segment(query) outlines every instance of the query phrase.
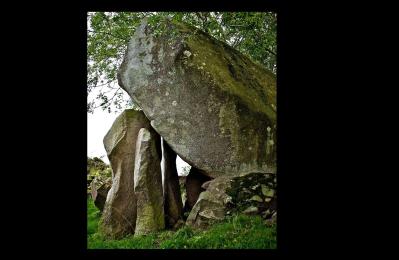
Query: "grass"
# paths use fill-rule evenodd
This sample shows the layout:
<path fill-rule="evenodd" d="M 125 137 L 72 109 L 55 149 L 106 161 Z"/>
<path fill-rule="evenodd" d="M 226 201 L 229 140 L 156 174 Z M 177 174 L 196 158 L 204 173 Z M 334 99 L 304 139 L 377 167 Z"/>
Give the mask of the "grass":
<path fill-rule="evenodd" d="M 88 201 L 88 248 L 91 249 L 276 249 L 276 226 L 267 226 L 259 216 L 255 216 L 235 215 L 222 222 L 215 224 L 207 230 L 194 230 L 186 226 L 176 231 L 164 231 L 145 236 L 134 237 L 133 235 L 120 240 L 109 240 L 105 238 L 97 232 L 99 217 L 99 212 L 96 208 L 90 198 Z"/>
<path fill-rule="evenodd" d="M 87 230 L 88 236 L 89 236 L 97 232 L 99 219 L 100 217 L 100 212 L 96 207 L 94 204 L 93 200 L 89 198 L 88 201 L 87 206 L 88 204 L 88 215 Z"/>

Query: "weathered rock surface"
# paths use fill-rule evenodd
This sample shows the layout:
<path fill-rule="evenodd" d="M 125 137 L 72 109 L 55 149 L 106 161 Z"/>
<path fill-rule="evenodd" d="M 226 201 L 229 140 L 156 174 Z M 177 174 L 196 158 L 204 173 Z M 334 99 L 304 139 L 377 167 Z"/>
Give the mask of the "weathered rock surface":
<path fill-rule="evenodd" d="M 211 178 L 204 174 L 204 172 L 194 167 L 191 167 L 190 171 L 186 178 L 186 184 L 185 182 L 186 190 L 186 196 L 187 198 L 184 207 L 184 212 L 187 212 L 191 210 L 197 201 L 200 195 L 200 193 L 204 191 L 205 189 L 201 187 L 204 183 L 210 180 L 211 180 Z"/>
<path fill-rule="evenodd" d="M 276 185 L 274 174 L 256 173 L 251 173 L 241 176 L 221 176 L 201 185 L 207 190 L 200 194 L 198 200 L 192 209 L 187 219 L 186 224 L 195 228 L 205 228 L 217 221 L 224 219 L 227 215 L 231 215 L 237 213 L 242 213 L 250 215 L 260 215 L 270 223 L 276 223 L 276 195 L 275 191 Z M 267 195 L 263 195 L 266 191 Z M 251 199 L 256 196 L 256 199 Z"/>
<path fill-rule="evenodd" d="M 178 220 L 182 219 L 183 213 L 183 207 L 179 181 L 178 174 L 176 167 L 176 153 L 171 149 L 167 143 L 163 139 L 162 143 L 163 147 L 164 171 L 164 196 L 165 222 L 168 227 L 174 227 Z"/>
<path fill-rule="evenodd" d="M 229 188 L 227 188 L 225 192 L 231 197 L 231 202 L 227 206 L 227 211 L 231 214 L 238 212 L 242 212 L 250 215 L 255 214 L 261 215 L 265 219 L 269 219 L 277 209 L 277 200 L 276 187 L 277 189 L 276 174 L 256 173 L 247 174 L 243 176 L 238 176 L 231 179 Z M 257 208 L 256 213 L 254 208 Z"/>
<path fill-rule="evenodd" d="M 160 230 L 165 227 L 163 194 L 161 170 L 160 161 L 161 163 L 161 140 L 159 135 L 152 129 L 142 128 L 139 132 L 136 147 L 136 153 L 134 173 L 134 191 L 137 202 L 137 214 L 135 235 L 141 235 Z"/>
<path fill-rule="evenodd" d="M 106 201 L 107 195 L 112 185 L 112 179 L 108 177 L 105 181 L 97 180 L 97 178 L 95 178 L 91 183 L 91 196 L 93 200 L 96 207 L 102 212 Z"/>
<path fill-rule="evenodd" d="M 100 223 L 100 231 L 109 237 L 118 238 L 134 233 L 136 221 L 136 200 L 134 190 L 134 168 L 136 144 L 138 133 L 141 128 L 151 128 L 150 124 L 143 112 L 132 110 L 125 110 L 115 121 L 110 129 L 104 138 L 104 144 L 112 169 L 112 186 L 108 193 L 102 216 Z"/>
<path fill-rule="evenodd" d="M 274 212 L 270 218 L 265 221 L 266 223 L 266 225 L 270 226 L 278 224 L 277 223 L 277 212 L 278 211 Z"/>
<path fill-rule="evenodd" d="M 155 35 L 152 28 L 144 21 L 136 30 L 130 42 L 118 75 L 119 84 L 143 110 L 154 128 L 167 142 L 176 153 L 191 165 L 202 170 L 211 177 L 215 177 L 228 174 L 236 175 L 251 172 L 275 172 L 276 154 L 276 78 L 274 74 L 227 45 L 194 28 L 184 24 L 170 23 L 160 23 L 159 26 L 167 25 L 163 35 Z"/>
<path fill-rule="evenodd" d="M 204 228 L 210 225 L 215 221 L 224 219 L 226 212 L 226 204 L 232 199 L 226 193 L 226 189 L 230 186 L 230 182 L 231 178 L 227 176 L 220 176 L 211 181 L 204 183 L 207 190 L 200 193 L 199 197 L 191 211 L 186 221 L 186 225 L 196 228 Z"/>

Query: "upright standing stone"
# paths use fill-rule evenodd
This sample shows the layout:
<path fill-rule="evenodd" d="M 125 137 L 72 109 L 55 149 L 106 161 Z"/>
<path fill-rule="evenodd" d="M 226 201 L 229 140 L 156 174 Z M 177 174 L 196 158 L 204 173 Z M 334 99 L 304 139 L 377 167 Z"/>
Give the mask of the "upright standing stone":
<path fill-rule="evenodd" d="M 162 143 L 163 147 L 164 169 L 164 191 L 165 215 L 166 225 L 169 227 L 173 227 L 182 217 L 182 208 L 183 208 L 178 175 L 176 167 L 176 159 L 177 155 L 163 139 Z"/>
<path fill-rule="evenodd" d="M 103 183 L 97 183 L 96 179 L 94 179 L 91 183 L 91 195 L 95 205 L 101 212 L 103 211 L 107 196 L 108 193 L 112 185 L 112 181 L 111 178 L 107 178 Z"/>
<path fill-rule="evenodd" d="M 185 207 L 184 211 L 187 212 L 191 210 L 197 201 L 199 196 L 201 192 L 206 191 L 200 186 L 206 182 L 212 179 L 204 174 L 202 171 L 194 167 L 191 167 L 189 174 L 187 175 L 186 182 L 186 189 L 187 199 L 185 203 Z"/>
<path fill-rule="evenodd" d="M 163 195 L 161 169 L 160 165 L 161 159 L 161 151 L 160 136 L 152 129 L 142 128 L 139 132 L 136 147 L 136 153 L 134 173 L 134 191 L 137 201 L 137 214 L 135 235 L 141 235 L 160 230 L 164 228 L 165 224 L 163 202 Z"/>
<path fill-rule="evenodd" d="M 136 141 L 140 128 L 149 128 L 150 124 L 143 112 L 132 110 L 125 110 L 115 121 L 110 129 L 104 138 L 104 144 L 110 163 L 112 170 L 112 186 L 108 193 L 104 208 L 103 214 L 100 223 L 100 229 L 103 234 L 109 237 L 118 238 L 134 233 L 136 220 L 136 201 L 134 191 L 134 169 Z"/>

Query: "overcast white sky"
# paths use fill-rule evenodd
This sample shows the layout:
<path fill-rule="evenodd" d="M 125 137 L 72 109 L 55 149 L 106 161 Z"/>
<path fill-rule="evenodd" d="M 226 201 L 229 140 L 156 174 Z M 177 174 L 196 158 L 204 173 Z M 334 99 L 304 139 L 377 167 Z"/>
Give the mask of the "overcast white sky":
<path fill-rule="evenodd" d="M 103 143 L 103 139 L 106 134 L 111 127 L 116 117 L 122 112 L 114 113 L 115 112 L 109 113 L 107 111 L 103 111 L 99 108 L 94 111 L 94 114 L 88 113 L 87 114 L 88 131 L 87 136 L 87 155 L 90 157 L 98 157 L 108 164 L 109 163 Z M 177 169 L 180 174 L 184 166 L 188 165 L 178 156 L 176 161 L 177 165 Z"/>

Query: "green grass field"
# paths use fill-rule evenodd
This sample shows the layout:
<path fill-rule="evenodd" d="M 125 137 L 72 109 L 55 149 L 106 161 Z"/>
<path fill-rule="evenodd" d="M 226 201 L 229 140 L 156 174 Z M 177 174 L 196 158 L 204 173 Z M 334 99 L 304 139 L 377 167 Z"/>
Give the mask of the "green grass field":
<path fill-rule="evenodd" d="M 276 225 L 271 226 L 267 226 L 261 218 L 257 216 L 248 216 L 242 215 L 232 216 L 223 222 L 215 224 L 207 230 L 193 230 L 188 227 L 184 227 L 176 231 L 164 231 L 149 235 L 136 237 L 130 236 L 120 240 L 107 240 L 99 233 L 97 233 L 98 223 L 100 215 L 98 210 L 94 205 L 92 200 L 88 198 L 88 248 L 91 249 L 276 249 Z"/>

